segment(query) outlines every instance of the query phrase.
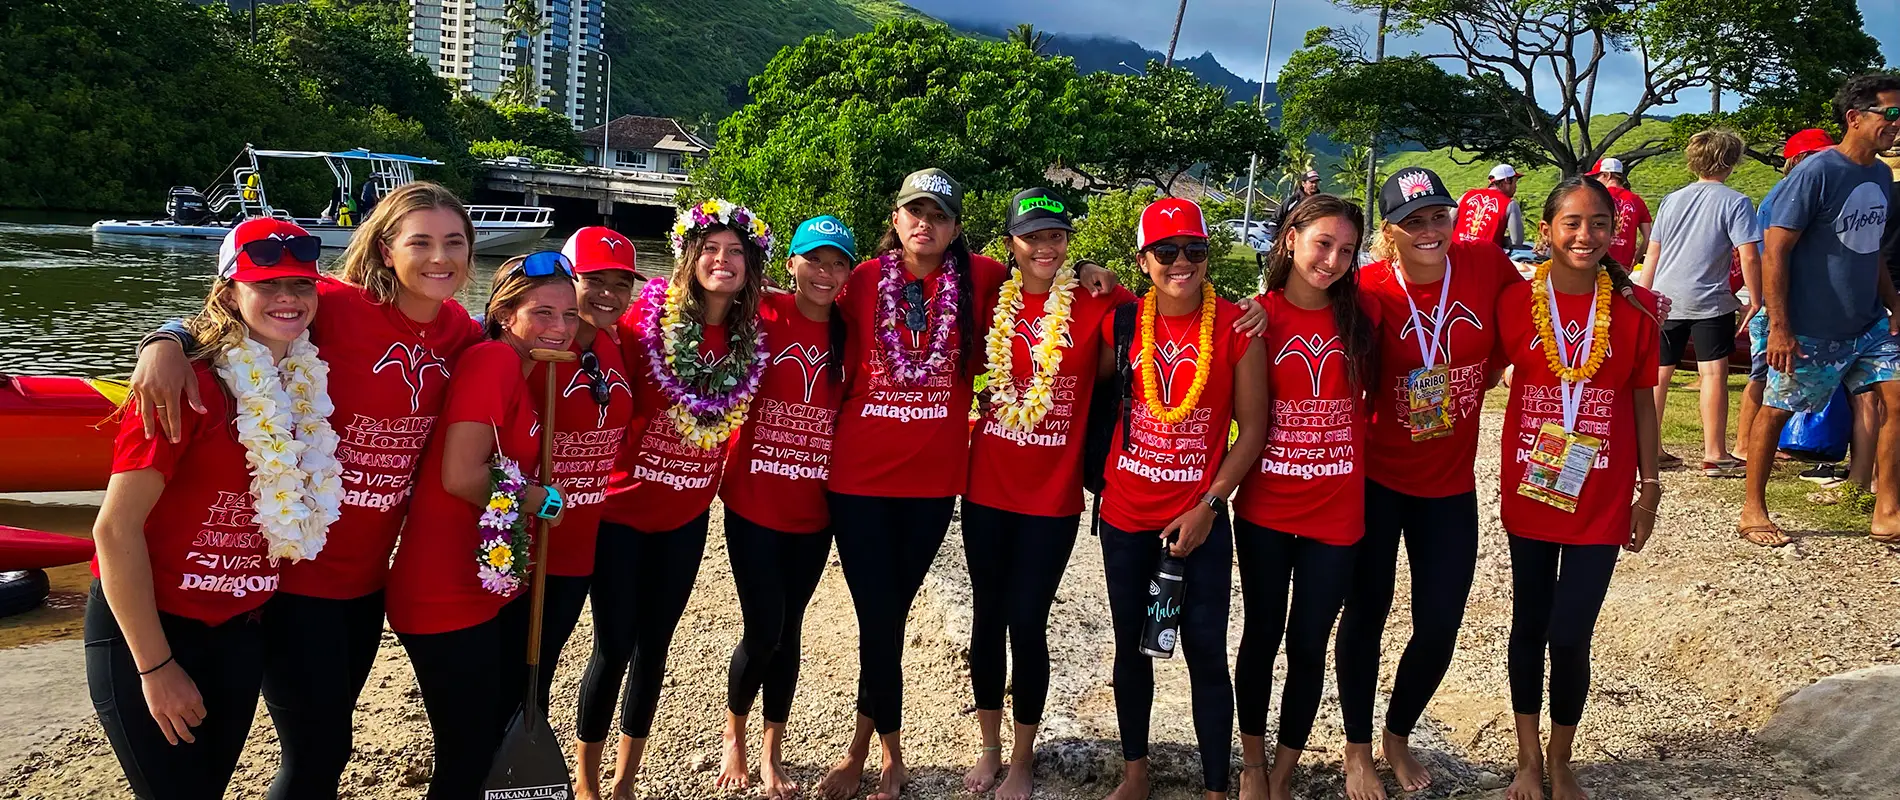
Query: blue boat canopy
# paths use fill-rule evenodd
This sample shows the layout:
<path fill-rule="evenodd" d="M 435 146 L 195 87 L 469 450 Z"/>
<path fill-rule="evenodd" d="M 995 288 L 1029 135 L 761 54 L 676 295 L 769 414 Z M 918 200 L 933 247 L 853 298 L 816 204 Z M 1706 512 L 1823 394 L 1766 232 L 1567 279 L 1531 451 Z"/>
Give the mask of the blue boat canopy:
<path fill-rule="evenodd" d="M 441 165 L 443 162 L 423 157 L 399 154 L 375 153 L 363 148 L 357 148 L 352 150 L 331 152 L 319 151 L 268 150 L 257 149 L 252 151 L 256 156 L 271 158 L 333 158 L 353 160 L 378 160 L 425 165 Z"/>

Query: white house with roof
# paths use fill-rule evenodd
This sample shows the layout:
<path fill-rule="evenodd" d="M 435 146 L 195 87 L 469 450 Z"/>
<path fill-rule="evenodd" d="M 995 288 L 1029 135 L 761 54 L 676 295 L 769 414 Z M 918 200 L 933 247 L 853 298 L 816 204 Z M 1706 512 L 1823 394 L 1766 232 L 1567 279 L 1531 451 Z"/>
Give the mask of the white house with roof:
<path fill-rule="evenodd" d="M 601 154 L 604 136 L 610 158 L 604 166 L 678 175 L 686 175 L 688 158 L 703 157 L 709 150 L 707 143 L 685 130 L 675 119 L 628 115 L 616 118 L 606 125 L 593 127 L 577 134 L 583 149 L 583 162 L 590 165 L 603 165 Z"/>

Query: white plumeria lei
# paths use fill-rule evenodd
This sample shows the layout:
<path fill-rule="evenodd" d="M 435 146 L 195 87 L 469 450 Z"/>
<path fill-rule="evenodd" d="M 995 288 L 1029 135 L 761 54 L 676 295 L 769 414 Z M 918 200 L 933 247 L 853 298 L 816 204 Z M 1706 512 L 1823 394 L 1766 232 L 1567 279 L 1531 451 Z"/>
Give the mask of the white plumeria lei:
<path fill-rule="evenodd" d="M 1019 398 L 1013 373 L 1013 337 L 1016 321 L 1023 307 L 1022 270 L 1013 269 L 1010 277 L 1002 286 L 991 326 L 985 338 L 988 376 L 987 385 L 991 400 L 997 407 L 997 418 L 1006 428 L 1021 433 L 1031 433 L 1053 407 L 1053 385 L 1063 357 L 1060 345 L 1069 325 L 1075 290 L 1079 284 L 1074 269 L 1066 264 L 1059 268 L 1045 302 L 1039 341 L 1031 350 L 1034 369 L 1028 385 Z"/>
<path fill-rule="evenodd" d="M 341 495 L 340 464 L 333 455 L 339 440 L 326 418 L 334 410 L 327 392 L 328 368 L 305 333 L 293 342 L 284 360 L 274 364 L 268 347 L 249 338 L 215 356 L 216 372 L 236 398 L 236 427 L 252 476 L 251 488 L 256 523 L 267 540 L 269 558 L 296 561 L 316 557 L 325 544 L 328 526 L 340 516 Z"/>

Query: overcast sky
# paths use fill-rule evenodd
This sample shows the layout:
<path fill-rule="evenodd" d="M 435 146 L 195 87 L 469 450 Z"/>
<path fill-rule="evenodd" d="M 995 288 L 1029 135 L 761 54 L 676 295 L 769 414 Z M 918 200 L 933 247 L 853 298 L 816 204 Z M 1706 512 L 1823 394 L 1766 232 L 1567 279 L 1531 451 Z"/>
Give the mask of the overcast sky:
<path fill-rule="evenodd" d="M 1172 0 L 909 0 L 910 4 L 939 17 L 970 18 L 1007 24 L 1027 21 L 1047 30 L 1075 34 L 1100 34 L 1132 39 L 1153 49 L 1165 51 L 1178 3 Z M 1189 0 L 1177 55 L 1193 55 L 1210 50 L 1230 71 L 1252 80 L 1259 80 L 1268 29 L 1270 0 Z M 1306 30 L 1320 26 L 1374 28 L 1376 16 L 1347 13 L 1327 0 L 1280 0 L 1273 35 L 1273 69 L 1275 74 L 1301 42 Z M 1597 101 L 1598 113 L 1630 108 L 1640 91 L 1640 63 L 1633 57 L 1612 58 L 1607 62 Z M 1900 65 L 1900 0 L 1858 0 L 1869 33 L 1879 40 L 1889 65 Z M 1408 52 L 1431 48 L 1433 42 L 1421 39 L 1388 38 L 1388 52 Z M 1707 111 L 1707 93 L 1684 100 L 1681 111 Z"/>

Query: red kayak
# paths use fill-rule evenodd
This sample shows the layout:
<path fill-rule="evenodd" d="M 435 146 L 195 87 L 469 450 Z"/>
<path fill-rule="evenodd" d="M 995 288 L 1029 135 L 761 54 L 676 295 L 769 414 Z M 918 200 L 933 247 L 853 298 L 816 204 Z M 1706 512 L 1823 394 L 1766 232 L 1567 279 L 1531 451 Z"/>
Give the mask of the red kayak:
<path fill-rule="evenodd" d="M 113 445 L 118 426 L 111 418 L 127 393 L 124 383 L 74 377 L 0 376 L 0 453 L 0 492 L 86 491 L 104 489 L 109 477 Z"/>
<path fill-rule="evenodd" d="M 93 542 L 84 538 L 0 525 L 0 572 L 42 569 L 90 561 L 94 554 Z"/>

